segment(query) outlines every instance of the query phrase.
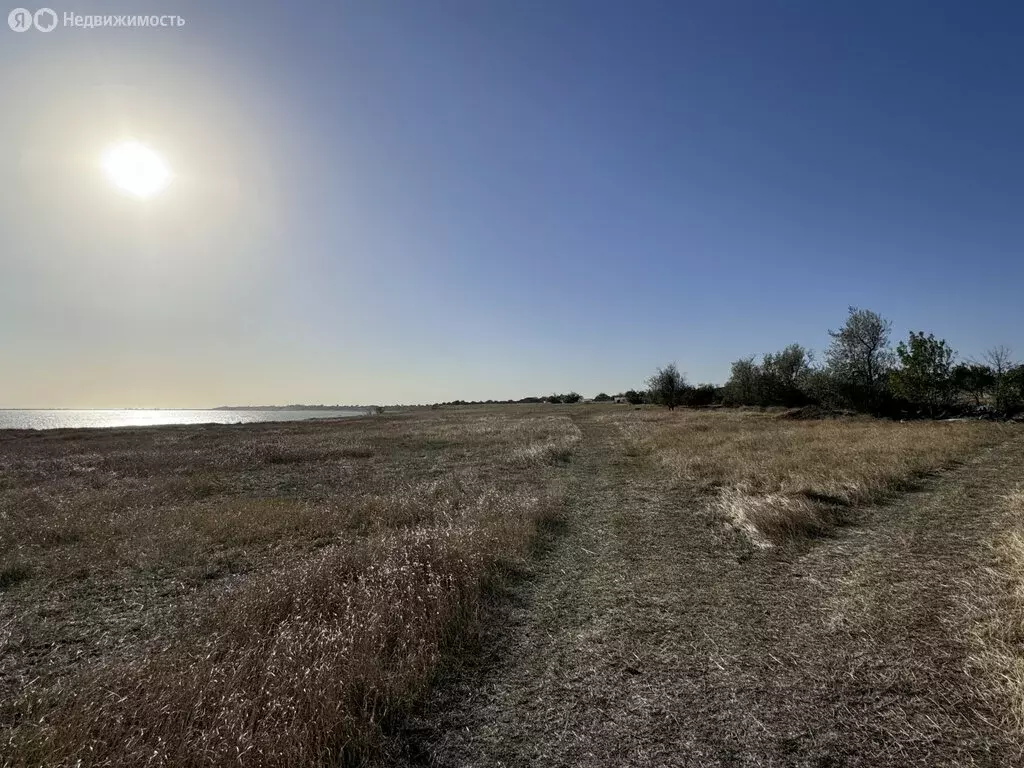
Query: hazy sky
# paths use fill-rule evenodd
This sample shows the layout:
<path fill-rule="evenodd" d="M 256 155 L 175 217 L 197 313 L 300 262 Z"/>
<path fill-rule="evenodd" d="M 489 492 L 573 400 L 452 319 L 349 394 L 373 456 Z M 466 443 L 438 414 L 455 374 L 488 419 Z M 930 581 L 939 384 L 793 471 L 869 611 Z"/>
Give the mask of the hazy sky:
<path fill-rule="evenodd" d="M 656 365 L 676 360 L 692 381 L 724 381 L 730 360 L 797 342 L 821 349 L 852 303 L 890 317 L 899 336 L 918 328 L 944 336 L 967 357 L 1002 342 L 1024 356 L 1024 9 L 1019 3 L 509 0 L 369 0 L 315 3 L 51 0 L 57 13 L 180 13 L 184 28 L 0 30 L 0 406 L 180 406 L 304 402 L 401 402 L 514 397 L 575 389 L 589 395 L 637 387 Z M 158 197 L 142 202 L 116 193 L 97 167 L 104 146 L 131 135 L 164 154 L 177 179 Z"/>

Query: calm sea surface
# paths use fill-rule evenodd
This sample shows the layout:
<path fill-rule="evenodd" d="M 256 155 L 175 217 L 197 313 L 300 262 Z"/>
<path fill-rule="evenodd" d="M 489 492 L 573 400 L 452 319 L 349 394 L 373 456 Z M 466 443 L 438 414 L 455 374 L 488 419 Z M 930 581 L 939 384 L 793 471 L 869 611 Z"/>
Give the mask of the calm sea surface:
<path fill-rule="evenodd" d="M 365 415 L 367 411 L 359 410 L 276 410 L 272 411 L 246 410 L 227 411 L 222 410 L 124 409 L 120 410 L 0 410 L 0 429 L 39 429 L 99 427 L 148 426 L 152 425 L 218 423 L 227 424 L 273 421 L 291 421 L 322 418 L 345 418 Z"/>

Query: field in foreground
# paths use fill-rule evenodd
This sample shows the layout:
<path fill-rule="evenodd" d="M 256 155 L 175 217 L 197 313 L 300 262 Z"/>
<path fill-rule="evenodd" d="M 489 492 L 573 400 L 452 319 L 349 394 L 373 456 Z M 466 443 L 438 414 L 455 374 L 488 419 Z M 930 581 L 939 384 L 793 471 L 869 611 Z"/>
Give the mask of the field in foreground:
<path fill-rule="evenodd" d="M 835 744 L 807 734 L 814 718 L 793 703 L 830 691 L 815 674 L 823 650 L 807 618 L 820 613 L 846 636 L 894 622 L 859 659 L 872 666 L 867 691 L 929 716 L 916 688 L 891 688 L 908 661 L 890 653 L 901 620 L 932 633 L 928 617 L 896 612 L 911 592 L 880 584 L 878 553 L 896 554 L 885 525 L 929 524 L 899 507 L 901 496 L 941 469 L 978 460 L 1019 441 L 1011 427 L 976 423 L 899 424 L 866 420 L 801 421 L 759 412 L 658 412 L 606 406 L 515 407 L 410 412 L 351 422 L 0 434 L 0 640 L 4 763 L 20 765 L 324 765 L 393 759 L 404 753 L 445 764 L 646 764 L 654 755 L 665 764 L 797 764 L 839 754 L 835 764 L 886 764 L 856 759 L 855 729 L 837 732 Z M 991 535 L 970 521 L 960 538 L 954 515 L 944 508 L 933 512 L 952 554 L 982 552 Z M 944 666 L 917 674 L 914 685 L 951 686 L 931 693 L 983 711 Z M 791 709 L 790 730 L 769 744 L 755 728 L 782 704 Z M 782 574 L 795 567 L 841 586 L 825 596 Z M 513 593 L 511 615 L 488 604 L 495 585 Z M 947 620 L 941 596 L 926 596 L 938 619 Z M 880 739 L 899 734 L 883 712 Z M 782 632 L 796 614 L 805 632 Z M 999 588 L 979 580 L 978 587 L 994 600 Z M 472 662 L 463 669 L 444 663 L 462 657 Z M 788 743 L 794 759 L 774 755 Z M 909 738 L 910 751 L 929 744 Z"/>

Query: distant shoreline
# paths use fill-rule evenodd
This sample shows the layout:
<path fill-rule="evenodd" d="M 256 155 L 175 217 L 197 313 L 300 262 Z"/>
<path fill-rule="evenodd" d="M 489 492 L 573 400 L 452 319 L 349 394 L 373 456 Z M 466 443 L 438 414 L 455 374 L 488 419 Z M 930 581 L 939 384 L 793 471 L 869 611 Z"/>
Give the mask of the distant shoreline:
<path fill-rule="evenodd" d="M 58 429 L 140 427 L 198 424 L 228 424 L 311 421 L 316 420 L 348 420 L 367 417 L 377 412 L 371 408 L 277 408 L 168 409 L 0 409 L 0 430 L 39 430 Z"/>
<path fill-rule="evenodd" d="M 276 411 L 280 410 L 295 411 L 327 411 L 368 410 L 378 407 L 373 405 L 339 405 L 335 406 L 329 405 L 288 405 L 284 406 L 219 406 L 209 409 L 195 409 L 199 410 L 232 411 Z"/>
<path fill-rule="evenodd" d="M 9 411 L 16 411 L 20 412 L 29 411 L 94 411 L 98 412 L 105 411 L 354 411 L 369 411 L 377 406 L 366 406 L 219 406 L 210 408 L 194 407 L 113 407 L 91 408 L 59 407 L 0 407 L 0 412 Z"/>

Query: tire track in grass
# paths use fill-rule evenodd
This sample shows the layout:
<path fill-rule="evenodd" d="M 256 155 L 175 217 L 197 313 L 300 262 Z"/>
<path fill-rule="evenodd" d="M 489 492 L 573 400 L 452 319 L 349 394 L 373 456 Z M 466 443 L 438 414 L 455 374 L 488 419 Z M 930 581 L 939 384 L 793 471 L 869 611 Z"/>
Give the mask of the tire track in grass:
<path fill-rule="evenodd" d="M 927 489 L 859 513 L 859 522 L 802 550 L 755 551 L 744 538 L 725 526 L 703 496 L 667 481 L 640 458 L 625 458 L 614 427 L 582 417 L 583 442 L 569 470 L 570 506 L 564 531 L 529 579 L 518 582 L 482 641 L 487 653 L 440 688 L 412 730 L 417 746 L 407 763 L 438 766 L 907 766 L 1013 765 L 1015 746 L 993 726 L 966 670 L 966 621 L 960 597 L 974 589 L 998 515 L 995 505 L 1001 489 L 1024 475 L 1024 441 L 1018 439 L 998 447 L 931 481 Z"/>

